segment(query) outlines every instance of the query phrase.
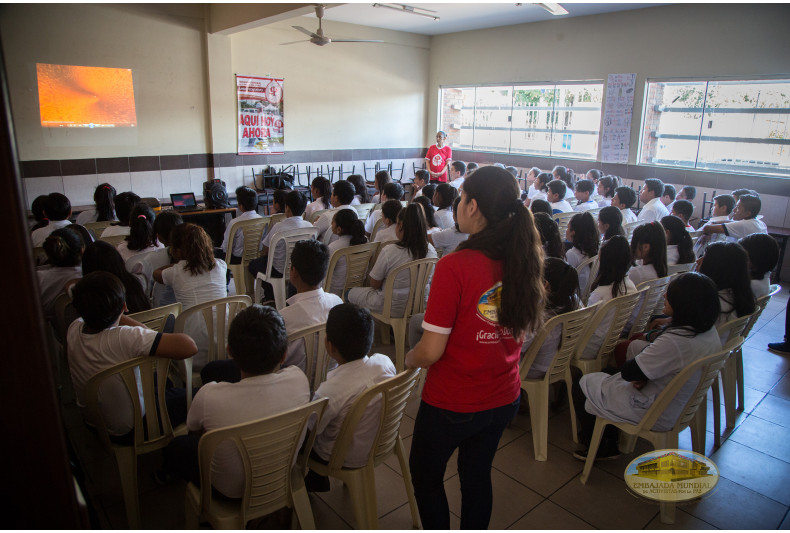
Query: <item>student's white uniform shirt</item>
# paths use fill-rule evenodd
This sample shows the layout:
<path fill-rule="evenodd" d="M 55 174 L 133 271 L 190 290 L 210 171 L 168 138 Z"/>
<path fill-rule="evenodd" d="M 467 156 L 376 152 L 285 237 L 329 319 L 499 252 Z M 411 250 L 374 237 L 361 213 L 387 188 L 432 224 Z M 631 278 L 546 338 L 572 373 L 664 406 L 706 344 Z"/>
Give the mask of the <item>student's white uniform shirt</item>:
<path fill-rule="evenodd" d="M 558 202 L 550 203 L 552 210 L 552 214 L 564 213 L 568 212 L 572 212 L 574 211 L 571 205 L 565 200 L 562 200 Z"/>
<path fill-rule="evenodd" d="M 284 231 L 303 228 L 309 228 L 313 226 L 307 221 L 297 216 L 286 218 L 273 226 L 272 228 L 264 238 L 262 242 L 263 246 L 270 248 L 276 237 L 280 233 Z M 286 244 L 282 242 L 274 249 L 273 263 L 272 267 L 281 273 L 285 274 L 283 271 L 286 259 Z"/>
<path fill-rule="evenodd" d="M 453 218 L 452 207 L 442 209 L 435 211 L 435 220 L 439 228 L 443 230 L 443 229 L 454 228 L 455 222 Z"/>
<path fill-rule="evenodd" d="M 529 199 L 533 199 L 538 192 L 533 183 L 528 188 L 526 192 L 527 192 L 527 196 Z"/>
<path fill-rule="evenodd" d="M 571 247 L 566 253 L 566 262 L 575 269 L 585 260 L 589 258 L 588 256 L 575 247 Z M 583 289 L 586 285 L 589 278 L 590 270 L 589 266 L 579 273 L 578 280 L 580 289 Z"/>
<path fill-rule="evenodd" d="M 62 291 L 65 284 L 70 280 L 82 277 L 82 269 L 81 265 L 70 267 L 57 267 L 50 265 L 45 265 L 36 269 L 41 297 L 42 304 L 46 317 L 54 316 L 54 303 L 56 299 Z"/>
<path fill-rule="evenodd" d="M 377 210 L 372 210 L 369 214 L 367 219 L 365 223 L 365 233 L 371 234 L 374 228 L 376 223 L 380 220 L 383 215 L 381 209 L 375 209 Z"/>
<path fill-rule="evenodd" d="M 547 201 L 547 193 L 544 191 L 536 191 L 534 195 L 531 199 L 532 199 L 532 201 L 538 200 L 542 200 Z"/>
<path fill-rule="evenodd" d="M 621 213 L 623 216 L 623 224 L 632 223 L 637 221 L 637 217 L 630 208 L 625 208 L 627 209 L 621 209 Z"/>
<path fill-rule="evenodd" d="M 136 357 L 149 355 L 158 332 L 144 327 L 113 326 L 94 334 L 84 333 L 84 319 L 78 318 L 68 328 L 67 339 L 69 368 L 73 383 L 78 405 L 85 406 L 84 391 L 86 383 L 94 376 L 103 370 Z M 124 435 L 134 428 L 134 414 L 132 401 L 120 376 L 116 376 L 110 381 L 106 382 L 99 390 L 100 412 L 110 434 L 116 436 Z M 136 371 L 140 405 L 143 405 L 142 383 Z"/>
<path fill-rule="evenodd" d="M 414 192 L 412 196 L 412 201 L 417 198 L 421 196 L 423 196 L 422 188 L 418 189 L 415 194 Z"/>
<path fill-rule="evenodd" d="M 752 290 L 756 299 L 766 295 L 770 292 L 770 273 L 765 273 L 762 279 L 752 279 L 751 284 Z"/>
<path fill-rule="evenodd" d="M 331 206 L 326 206 L 321 198 L 317 198 L 306 206 L 304 213 L 304 219 L 306 220 L 316 211 L 327 209 Z"/>
<path fill-rule="evenodd" d="M 60 221 L 50 221 L 47 226 L 42 227 L 35 230 L 31 233 L 31 236 L 33 247 L 38 247 L 42 246 L 47 237 L 53 232 L 71 224 L 70 220 L 64 220 Z"/>
<path fill-rule="evenodd" d="M 602 207 L 600 208 L 606 207 L 611 205 L 611 202 L 612 198 L 610 197 L 605 197 L 598 195 L 593 196 L 593 200 L 597 203 L 597 207 Z"/>
<path fill-rule="evenodd" d="M 449 184 L 459 190 L 462 186 L 465 179 L 464 177 L 460 177 L 453 180 L 449 182 Z"/>
<path fill-rule="evenodd" d="M 655 267 L 651 264 L 647 265 L 638 265 L 630 268 L 628 272 L 628 277 L 634 284 L 636 286 L 645 281 L 650 280 L 657 279 L 658 277 Z"/>
<path fill-rule="evenodd" d="M 454 251 L 459 244 L 467 240 L 469 236 L 468 234 L 459 232 L 455 227 L 452 227 L 433 233 L 431 237 L 435 248 L 438 254 L 441 250 L 441 256 L 443 256 Z"/>
<path fill-rule="evenodd" d="M 333 218 L 338 211 L 344 209 L 352 209 L 356 215 L 356 210 L 350 205 L 342 205 L 323 214 L 312 224 L 319 229 L 318 240 L 328 244 L 337 239 L 337 236 L 332 233 L 331 229 L 331 225 Z"/>
<path fill-rule="evenodd" d="M 566 187 L 566 192 L 564 197 L 563 200 L 574 199 L 575 199 L 575 193 L 570 187 Z"/>
<path fill-rule="evenodd" d="M 105 228 L 100 237 L 121 236 L 128 236 L 130 233 L 130 227 L 128 226 L 112 225 Z"/>
<path fill-rule="evenodd" d="M 124 262 L 136 255 L 151 252 L 160 249 L 165 249 L 164 245 L 157 241 L 156 244 L 145 248 L 141 250 L 130 250 L 128 247 L 128 242 L 123 240 L 116 248 L 120 254 Z"/>
<path fill-rule="evenodd" d="M 544 342 L 539 349 L 527 374 L 527 379 L 539 379 L 544 377 L 555 354 L 559 345 L 561 329 L 561 326 L 555 326 L 552 330 L 546 337 Z M 534 332 L 526 335 L 522 349 L 522 359 L 526 352 L 531 346 L 532 342 L 539 331 Z M 546 316 L 546 321 L 555 316 L 553 313 Z"/>
<path fill-rule="evenodd" d="M 361 205 L 361 200 L 359 195 L 355 195 L 354 199 L 353 199 L 349 205 L 353 206 L 357 205 Z"/>
<path fill-rule="evenodd" d="M 296 367 L 287 367 L 276 372 L 245 378 L 236 383 L 212 382 L 205 385 L 196 393 L 187 417 L 187 426 L 190 431 L 211 430 L 231 426 L 282 413 L 310 402 L 309 382 L 303 372 Z M 212 479 L 213 487 L 229 498 L 239 498 L 243 496 L 245 476 L 242 459 L 234 443 L 229 441 L 219 444 L 211 463 Z"/>
<path fill-rule="evenodd" d="M 80 212 L 76 219 L 76 224 L 83 225 L 89 223 L 96 222 L 98 217 L 98 211 L 95 209 L 91 209 Z M 112 219 L 117 222 L 117 217 Z"/>
<path fill-rule="evenodd" d="M 372 242 L 385 242 L 393 240 L 397 240 L 397 224 L 394 223 L 387 227 L 381 227 Z"/>
<path fill-rule="evenodd" d="M 641 390 L 637 390 L 632 383 L 623 380 L 620 373 L 612 375 L 601 372 L 588 374 L 581 378 L 580 385 L 587 399 L 585 406 L 586 412 L 618 422 L 638 423 L 655 400 L 675 375 L 696 360 L 712 354 L 721 349 L 721 344 L 716 328 L 712 326 L 711 330 L 692 336 L 687 336 L 688 332 L 677 329 L 668 329 L 652 343 L 648 344 L 636 357 L 638 366 L 649 380 Z M 699 380 L 698 372 L 680 390 L 652 428 L 657 431 L 665 431 L 671 428 L 694 390 Z"/>
<path fill-rule="evenodd" d="M 755 218 L 736 221 L 729 221 L 724 226 L 726 235 L 731 239 L 736 241 L 749 235 L 758 233 L 767 234 L 767 226 L 762 220 Z"/>
<path fill-rule="evenodd" d="M 596 209 L 600 206 L 592 199 L 585 202 L 578 203 L 573 209 L 574 211 L 579 212 L 584 212 L 592 209 Z"/>
<path fill-rule="evenodd" d="M 667 245 L 667 265 L 678 265 L 679 254 L 678 245 Z"/>
<path fill-rule="evenodd" d="M 344 287 L 344 285 L 347 267 L 347 261 L 345 257 L 339 259 L 335 266 L 333 277 L 329 282 L 329 292 L 339 295 Z M 330 261 L 332 256 L 337 251 L 350 246 L 351 235 L 342 235 L 330 244 L 328 246 Z"/>
<path fill-rule="evenodd" d="M 591 359 L 595 357 L 610 326 L 614 317 L 614 310 L 610 310 L 602 320 L 584 350 L 581 359 Z M 612 299 L 612 285 L 599 286 L 591 292 L 587 302 L 589 307 L 599 302 L 599 308 L 605 303 Z M 625 279 L 625 292 L 618 296 L 623 296 L 635 292 L 636 288 L 633 282 L 627 276 Z"/>
<path fill-rule="evenodd" d="M 342 299 L 337 295 L 325 292 L 321 287 L 315 290 L 296 294 L 287 300 L 287 306 L 280 310 L 288 334 L 298 330 L 326 322 L 330 309 L 342 303 Z M 298 367 L 304 372 L 306 360 L 304 342 L 300 340 L 289 344 L 286 357 L 282 367 L 293 365 Z"/>
<path fill-rule="evenodd" d="M 247 220 L 257 219 L 262 217 L 254 210 L 242 212 L 228 224 L 224 233 L 221 249 L 226 253 L 226 258 L 228 261 L 231 257 L 227 255 L 227 248 L 230 237 L 230 233 L 237 222 L 241 222 Z M 234 245 L 230 255 L 238 257 L 242 257 L 244 250 L 244 244 L 243 233 L 241 229 L 236 229 L 234 236 Z"/>
<path fill-rule="evenodd" d="M 647 202 L 638 215 L 637 220 L 647 223 L 655 221 L 660 221 L 665 216 L 669 215 L 669 213 L 664 205 L 660 200 L 660 198 L 654 198 Z"/>
<path fill-rule="evenodd" d="M 315 392 L 315 399 L 328 397 L 329 401 L 318 425 L 316 438 L 313 449 L 318 456 L 325 460 L 329 460 L 343 422 L 357 397 L 368 388 L 396 375 L 396 370 L 390 358 L 381 354 L 375 354 L 341 365 L 328 373 L 327 378 Z M 367 462 L 368 455 L 378 427 L 378 419 L 380 415 L 381 401 L 377 398 L 370 403 L 359 423 L 350 449 L 345 459 L 344 466 L 351 468 L 364 466 Z"/>

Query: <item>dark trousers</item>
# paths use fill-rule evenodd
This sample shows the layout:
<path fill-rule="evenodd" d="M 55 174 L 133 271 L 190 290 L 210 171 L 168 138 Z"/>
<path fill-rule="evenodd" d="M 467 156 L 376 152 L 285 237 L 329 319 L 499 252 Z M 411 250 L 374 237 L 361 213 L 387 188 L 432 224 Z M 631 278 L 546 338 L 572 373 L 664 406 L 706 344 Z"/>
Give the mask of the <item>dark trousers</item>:
<path fill-rule="evenodd" d="M 438 408 L 421 401 L 415 425 L 409 462 L 414 489 L 422 524 L 425 529 L 450 529 L 450 514 L 443 480 L 447 463 L 454 450 L 458 449 L 458 471 L 461 485 L 462 501 L 461 529 L 487 529 L 490 520 L 492 505 L 491 465 L 502 433 L 517 412 L 519 399 L 511 404 L 477 413 L 459 413 Z"/>
<path fill-rule="evenodd" d="M 579 443 L 587 448 L 590 444 L 597 416 L 587 412 L 585 408 L 586 398 L 579 384 L 580 380 L 583 375 L 578 368 L 571 366 L 572 380 L 572 397 L 579 430 Z M 616 446 L 619 435 L 617 428 L 611 425 L 607 425 L 602 436 L 601 447 L 603 450 L 608 446 Z M 601 371 L 613 375 L 620 371 L 611 367 L 607 367 Z"/>
<path fill-rule="evenodd" d="M 263 256 L 251 261 L 248 266 L 248 270 L 253 277 L 256 278 L 258 273 L 266 273 L 268 261 L 268 256 Z M 267 282 L 261 281 L 264 294 L 263 301 L 274 300 L 273 286 Z M 297 293 L 296 288 L 289 282 L 286 289 L 286 298 L 289 298 Z M 274 278 L 282 278 L 284 275 L 272 266 L 271 275 Z M 261 302 L 253 302 L 257 304 Z"/>

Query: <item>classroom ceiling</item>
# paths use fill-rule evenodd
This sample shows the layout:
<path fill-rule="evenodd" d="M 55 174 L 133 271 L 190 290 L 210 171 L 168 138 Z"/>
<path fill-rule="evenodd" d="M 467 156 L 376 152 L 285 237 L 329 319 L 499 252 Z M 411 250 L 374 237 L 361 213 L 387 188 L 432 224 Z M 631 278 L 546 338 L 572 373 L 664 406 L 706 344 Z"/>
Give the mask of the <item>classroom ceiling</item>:
<path fill-rule="evenodd" d="M 406 5 L 432 10 L 439 20 L 385 8 L 378 8 L 372 3 L 352 3 L 337 5 L 328 4 L 323 19 L 328 20 L 428 35 L 435 35 L 486 28 L 606 13 L 667 5 L 663 3 L 566 3 L 561 4 L 570 14 L 556 17 L 539 6 L 529 3 L 436 3 L 417 4 L 413 3 Z M 393 6 L 398 4 L 388 3 Z"/>

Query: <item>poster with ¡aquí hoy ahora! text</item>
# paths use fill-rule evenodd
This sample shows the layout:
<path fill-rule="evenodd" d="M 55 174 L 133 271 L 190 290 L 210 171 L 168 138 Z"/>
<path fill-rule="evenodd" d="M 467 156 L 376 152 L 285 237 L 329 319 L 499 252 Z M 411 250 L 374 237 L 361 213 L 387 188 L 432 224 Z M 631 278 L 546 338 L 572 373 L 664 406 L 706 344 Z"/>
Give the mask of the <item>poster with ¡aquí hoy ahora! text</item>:
<path fill-rule="evenodd" d="M 267 154 L 284 154 L 283 86 L 283 79 L 246 76 L 236 76 L 238 110 L 238 155 Z"/>

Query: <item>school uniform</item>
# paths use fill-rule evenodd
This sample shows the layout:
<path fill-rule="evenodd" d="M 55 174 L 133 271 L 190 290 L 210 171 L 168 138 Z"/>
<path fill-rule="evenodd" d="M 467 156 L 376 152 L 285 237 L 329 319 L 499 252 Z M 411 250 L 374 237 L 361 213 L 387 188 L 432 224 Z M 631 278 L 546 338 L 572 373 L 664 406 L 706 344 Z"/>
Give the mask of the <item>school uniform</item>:
<path fill-rule="evenodd" d="M 97 222 L 98 216 L 98 211 L 95 209 L 91 209 L 80 212 L 78 215 L 75 223 L 79 225 L 84 225 L 87 223 Z M 117 221 L 117 216 L 111 220 Z"/>
<path fill-rule="evenodd" d="M 625 208 L 627 209 L 621 209 L 621 213 L 623 216 L 623 224 L 625 224 L 632 223 L 637 221 L 637 217 L 630 208 Z"/>
<path fill-rule="evenodd" d="M 263 218 L 254 210 L 246 211 L 240 214 L 228 224 L 224 233 L 223 240 L 221 246 L 222 251 L 226 253 L 225 258 L 228 262 L 231 257 L 242 257 L 244 252 L 244 244 L 243 233 L 241 229 L 236 229 L 234 235 L 234 244 L 229 257 L 227 252 L 228 242 L 230 238 L 231 232 L 236 224 L 243 221 Z"/>
<path fill-rule="evenodd" d="M 447 208 L 436 210 L 434 218 L 439 228 L 442 229 L 452 228 L 456 225 L 453 216 L 452 207 L 447 207 Z"/>
<path fill-rule="evenodd" d="M 385 242 L 393 240 L 397 240 L 397 225 L 398 224 L 394 223 L 387 227 L 381 227 L 372 242 Z"/>
<path fill-rule="evenodd" d="M 534 199 L 535 195 L 539 192 L 535 187 L 534 183 L 528 187 L 527 191 L 527 197 L 530 199 Z"/>
<path fill-rule="evenodd" d="M 544 191 L 536 191 L 534 195 L 531 199 L 533 200 L 531 201 L 542 200 L 547 201 L 547 193 Z"/>
<path fill-rule="evenodd" d="M 361 199 L 359 195 L 355 195 L 354 199 L 353 199 L 349 205 L 353 206 L 357 205 L 361 205 Z"/>
<path fill-rule="evenodd" d="M 732 240 L 736 241 L 749 235 L 757 233 L 767 234 L 767 226 L 763 221 L 757 218 L 730 221 L 724 224 L 724 234 Z"/>
<path fill-rule="evenodd" d="M 659 198 L 654 198 L 647 202 L 644 206 L 637 217 L 637 220 L 646 223 L 657 221 L 660 221 L 664 216 L 668 216 L 669 212 Z"/>
<path fill-rule="evenodd" d="M 667 245 L 667 265 L 677 265 L 679 258 L 679 251 L 677 245 Z"/>
<path fill-rule="evenodd" d="M 770 291 L 770 272 L 764 274 L 762 278 L 758 279 L 752 279 L 751 284 L 752 290 L 756 299 L 767 295 Z"/>
<path fill-rule="evenodd" d="M 119 244 L 116 248 L 125 263 L 129 259 L 134 256 L 139 254 L 143 254 L 154 251 L 159 249 L 163 249 L 166 247 L 157 241 L 156 240 L 156 244 L 147 247 L 141 250 L 133 250 L 129 249 L 128 245 L 128 241 L 124 241 Z"/>
<path fill-rule="evenodd" d="M 52 232 L 65 227 L 72 223 L 68 220 L 61 220 L 59 221 L 50 221 L 47 225 L 35 230 L 31 233 L 31 236 L 33 247 L 41 247 L 46 239 Z"/>
<path fill-rule="evenodd" d="M 104 237 L 119 236 L 128 236 L 130 233 L 130 226 L 112 225 L 105 228 L 100 237 L 100 238 Z"/>
<path fill-rule="evenodd" d="M 606 197 L 599 195 L 594 195 L 593 200 L 597 203 L 597 207 L 602 207 L 600 208 L 606 207 L 611 205 L 611 203 L 612 197 Z"/>
<path fill-rule="evenodd" d="M 453 180 L 449 182 L 450 185 L 459 190 L 460 190 L 462 186 L 465 179 L 464 177 L 460 177 Z"/>
<path fill-rule="evenodd" d="M 638 265 L 630 268 L 628 272 L 628 277 L 634 284 L 636 286 L 645 281 L 657 279 L 658 275 L 654 266 L 651 264 L 646 265 L 638 264 Z"/>
<path fill-rule="evenodd" d="M 70 267 L 57 267 L 50 265 L 45 265 L 36 269 L 42 304 L 45 316 L 50 317 L 54 317 L 54 302 L 63 290 L 64 285 L 70 280 L 82 277 L 82 265 Z"/>
<path fill-rule="evenodd" d="M 590 258 L 576 247 L 572 247 L 566 251 L 566 262 L 575 269 L 585 260 Z M 589 280 L 590 268 L 589 266 L 580 272 L 578 277 L 579 281 L 579 286 L 582 290 Z"/>
<path fill-rule="evenodd" d="M 326 206 L 321 198 L 317 198 L 306 206 L 303 217 L 306 220 L 308 220 L 312 214 L 316 211 L 328 209 L 332 206 Z"/>
<path fill-rule="evenodd" d="M 569 186 L 568 188 L 567 186 L 565 195 L 563 199 L 563 200 L 574 199 L 575 199 L 575 192 Z"/>
<path fill-rule="evenodd" d="M 417 198 L 421 196 L 423 196 L 422 188 L 421 188 L 412 194 L 412 201 Z"/>
<path fill-rule="evenodd" d="M 277 235 L 285 231 L 296 229 L 313 227 L 309 222 L 297 216 L 286 218 L 275 225 L 263 239 L 262 244 L 265 247 L 270 248 Z M 273 262 L 273 268 L 282 273 L 285 265 L 286 257 L 286 246 L 283 241 L 274 249 Z"/>
<path fill-rule="evenodd" d="M 383 216 L 381 208 L 370 212 L 367 219 L 365 223 L 365 231 L 367 234 L 371 234 L 376 224 L 381 218 Z"/>
<path fill-rule="evenodd" d="M 336 263 L 332 278 L 329 282 L 329 292 L 339 296 L 344 286 L 347 267 L 347 262 L 346 258 L 342 258 Z M 332 256 L 337 251 L 350 246 L 351 235 L 343 235 L 340 236 L 328 246 L 330 261 Z"/>
<path fill-rule="evenodd" d="M 573 207 L 573 210 L 577 212 L 584 212 L 593 209 L 597 209 L 599 206 L 594 200 L 590 199 L 589 201 L 583 202 L 578 203 L 577 205 Z"/>
<path fill-rule="evenodd" d="M 469 234 L 463 233 L 459 231 L 454 227 L 438 231 L 430 235 L 437 253 L 441 252 L 441 257 L 455 250 L 459 244 L 465 241 L 469 238 Z"/>
<path fill-rule="evenodd" d="M 556 353 L 559 346 L 560 336 L 562 330 L 561 326 L 556 326 L 549 332 L 534 359 L 527 373 L 527 379 L 540 379 L 544 377 Z M 530 347 L 538 331 L 533 332 L 533 333 L 526 335 L 522 349 L 522 359 Z M 554 312 L 545 317 L 546 321 L 555 316 Z"/>
<path fill-rule="evenodd" d="M 592 359 L 596 356 L 599 349 L 614 317 L 615 310 L 611 310 L 602 320 L 596 330 L 593 334 L 580 357 L 582 359 Z M 612 299 L 612 285 L 597 286 L 590 294 L 588 301 L 588 307 L 599 303 L 599 308 L 608 301 Z M 625 281 L 624 293 L 617 295 L 624 296 L 635 292 L 636 288 L 633 282 L 626 276 Z"/>
<path fill-rule="evenodd" d="M 342 299 L 335 294 L 327 293 L 320 287 L 314 290 L 299 293 L 287 299 L 287 306 L 279 311 L 285 324 L 286 330 L 289 334 L 299 330 L 326 322 L 330 309 L 342 303 Z M 300 340 L 289 344 L 285 360 L 282 365 L 284 367 L 293 365 L 305 372 L 306 360 L 304 342 Z"/>
<path fill-rule="evenodd" d="M 573 208 L 566 200 L 562 200 L 558 202 L 550 203 L 552 210 L 552 214 L 564 213 L 569 212 L 574 212 Z"/>

